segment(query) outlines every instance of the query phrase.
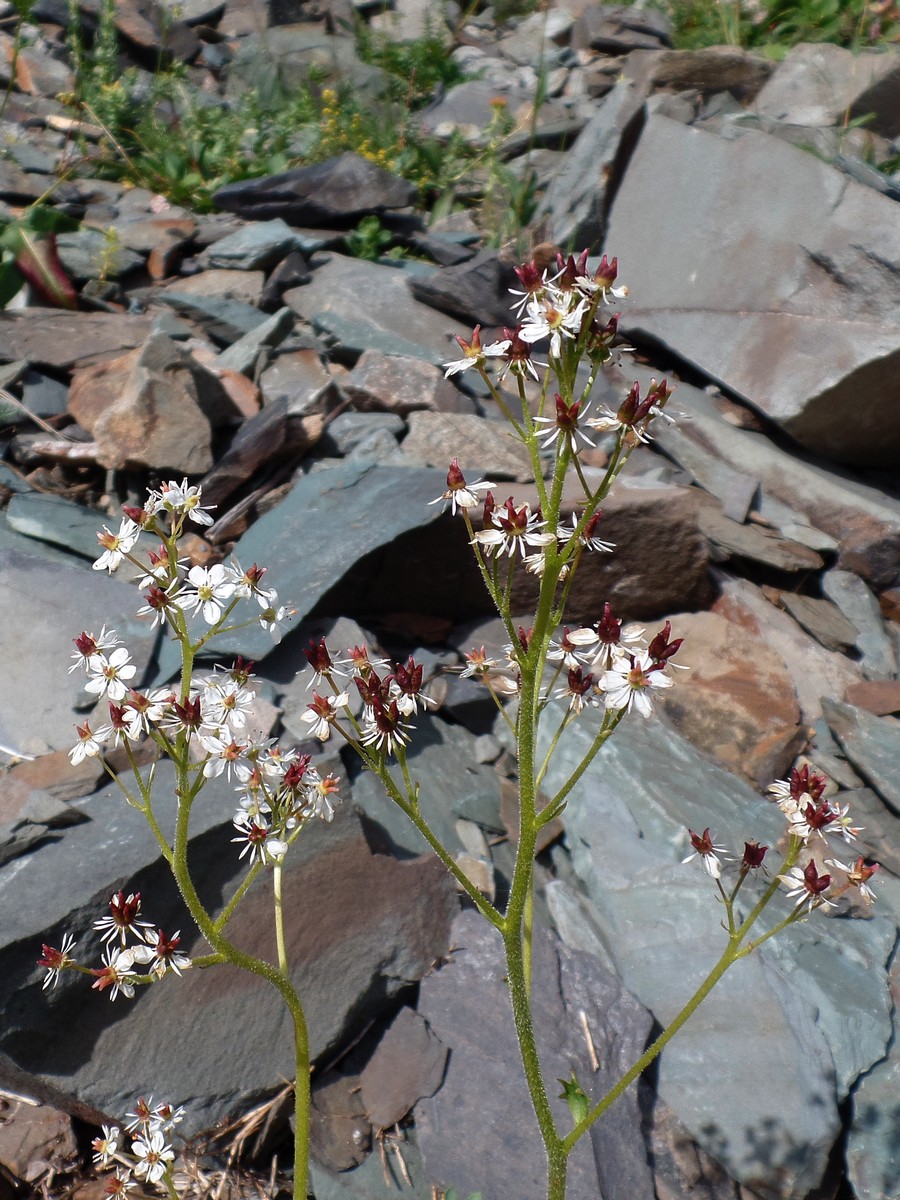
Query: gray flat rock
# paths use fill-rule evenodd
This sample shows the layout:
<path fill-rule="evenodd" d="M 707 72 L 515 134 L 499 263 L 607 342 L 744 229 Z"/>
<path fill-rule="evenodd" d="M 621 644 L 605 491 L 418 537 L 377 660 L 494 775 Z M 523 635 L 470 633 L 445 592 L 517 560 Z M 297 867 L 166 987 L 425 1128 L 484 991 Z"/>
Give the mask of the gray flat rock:
<path fill-rule="evenodd" d="M 452 938 L 456 949 L 448 962 L 422 982 L 418 1010 L 451 1053 L 444 1085 L 432 1098 L 421 1101 L 415 1111 L 418 1139 L 429 1176 L 442 1187 L 455 1186 L 461 1196 L 478 1191 L 487 1197 L 514 1195 L 519 1200 L 539 1200 L 546 1195 L 546 1165 L 519 1058 L 504 974 L 505 967 L 499 935 L 473 911 L 463 912 L 453 924 Z M 557 1078 L 570 1078 L 573 1068 L 587 1093 L 595 1100 L 642 1051 L 651 1026 L 646 1014 L 619 982 L 589 956 L 568 950 L 554 936 L 537 927 L 534 941 L 533 1007 L 548 1095 L 560 1129 L 571 1128 L 571 1116 L 558 1094 Z M 651 1200 L 654 1194 L 634 1092 L 624 1097 L 597 1126 L 597 1144 L 585 1136 L 570 1156 L 567 1196 L 572 1200 L 603 1195 L 606 1200 Z M 580 1012 L 584 1012 L 602 1067 L 595 1075 L 588 1059 Z"/>
<path fill-rule="evenodd" d="M 111 519 L 104 514 L 67 500 L 62 497 L 36 492 L 14 495 L 7 506 L 6 518 L 10 528 L 27 537 L 52 544 L 93 561 L 103 553 L 96 536 Z"/>
<path fill-rule="evenodd" d="M 737 428 L 725 420 L 709 395 L 681 381 L 672 406 L 685 412 L 688 419 L 671 426 L 657 422 L 653 436 L 664 451 L 680 462 L 684 453 L 688 471 L 697 444 L 734 469 L 756 476 L 765 495 L 771 496 L 805 518 L 808 524 L 833 536 L 840 544 L 838 565 L 858 575 L 879 589 L 890 586 L 900 573 L 900 502 L 884 492 L 783 450 L 759 432 Z M 652 374 L 648 369 L 633 364 L 631 373 L 645 384 Z"/>
<path fill-rule="evenodd" d="M 68 368 L 86 360 L 115 354 L 141 345 L 150 332 L 151 323 L 148 318 L 123 314 L 66 312 L 54 309 L 30 308 L 13 312 L 0 312 L 0 359 L 9 360 L 25 359 L 33 366 Z"/>
<path fill-rule="evenodd" d="M 868 785 L 872 787 L 895 813 L 900 814 L 900 721 L 890 716 L 878 717 L 864 710 L 824 697 L 822 702 L 823 714 L 846 756 Z"/>
<path fill-rule="evenodd" d="M 855 53 L 846 48 L 828 43 L 803 43 L 792 47 L 756 98 L 755 109 L 760 115 L 795 125 L 833 127 L 858 117 L 867 116 L 866 128 L 890 138 L 900 133 L 900 57 L 894 49 L 882 54 L 872 50 Z"/>
<path fill-rule="evenodd" d="M 82 673 L 67 674 L 73 648 L 71 640 L 85 630 L 98 633 L 103 625 L 116 630 L 131 652 L 138 671 L 134 681 L 139 685 L 157 640 L 156 634 L 134 616 L 141 597 L 133 587 L 51 547 L 15 534 L 5 526 L 0 527 L 0 618 L 8 646 L 16 647 L 16 653 L 8 655 L 3 675 L 10 695 L 16 695 L 16 703 L 0 706 L 0 745 L 25 753 L 72 747 L 75 741 L 74 724 L 85 721 L 84 705 L 92 706 L 92 699 L 83 689 Z"/>
<path fill-rule="evenodd" d="M 624 264 L 634 302 L 623 321 L 626 330 L 650 334 L 762 411 L 807 448 L 841 462 L 891 467 L 900 448 L 896 383 L 900 344 L 893 316 L 900 301 L 900 275 L 874 264 L 900 262 L 900 219 L 896 205 L 812 156 L 763 134 L 749 131 L 730 141 L 654 114 L 644 129 L 613 206 L 607 240 Z M 673 183 L 663 190 L 656 185 L 661 175 Z M 660 232 L 648 240 L 647 228 Z"/>
<path fill-rule="evenodd" d="M 428 524 L 440 516 L 440 506 L 427 504 L 445 489 L 445 472 L 375 467 L 365 463 L 341 463 L 299 479 L 286 498 L 257 521 L 238 543 L 234 551 L 242 563 L 272 564 L 272 586 L 276 587 L 282 600 L 296 610 L 295 622 L 299 622 L 349 569 L 372 550 L 389 544 L 401 534 Z M 258 661 L 272 649 L 270 636 L 257 627 L 216 639 L 217 652 L 238 651 Z"/>
<path fill-rule="evenodd" d="M 411 354 L 438 362 L 453 359 L 457 346 L 452 340 L 455 334 L 471 339 L 471 329 L 415 300 L 411 293 L 407 276 L 394 268 L 332 254 L 327 260 L 316 266 L 310 283 L 303 287 L 287 291 L 282 298 L 298 315 L 309 321 L 317 317 L 321 326 L 321 314 L 333 314 L 346 322 L 359 323 L 387 336 L 383 344 L 372 347 L 388 353 Z M 361 349 L 371 348 L 367 342 Z"/>
<path fill-rule="evenodd" d="M 215 193 L 214 201 L 218 207 L 254 220 L 283 220 L 291 225 L 328 226 L 335 221 L 351 220 L 368 214 L 406 207 L 413 202 L 416 190 L 414 185 L 391 174 L 362 156 L 348 152 L 323 162 L 275 175 L 246 180 L 228 185 Z"/>
<path fill-rule="evenodd" d="M 780 602 L 788 613 L 808 632 L 828 650 L 844 652 L 854 647 L 859 635 L 857 628 L 845 617 L 837 606 L 830 601 L 817 597 L 810 597 L 785 591 L 780 594 Z"/>
<path fill-rule="evenodd" d="M 256 221 L 208 246 L 201 254 L 200 259 L 204 266 L 245 270 L 266 270 L 274 266 L 295 247 L 295 234 L 281 218 L 268 221 Z"/>
<path fill-rule="evenodd" d="M 894 644 L 885 627 L 877 598 L 862 579 L 849 571 L 832 570 L 825 573 L 822 578 L 822 589 L 858 633 L 853 644 L 860 653 L 864 674 L 873 680 L 894 678 L 897 672 L 897 658 Z"/>

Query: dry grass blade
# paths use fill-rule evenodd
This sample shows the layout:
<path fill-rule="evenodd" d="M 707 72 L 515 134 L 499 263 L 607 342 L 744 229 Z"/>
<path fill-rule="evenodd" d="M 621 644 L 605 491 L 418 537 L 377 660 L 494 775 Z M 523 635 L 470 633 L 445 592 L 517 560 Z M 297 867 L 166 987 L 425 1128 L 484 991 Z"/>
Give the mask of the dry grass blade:
<path fill-rule="evenodd" d="M 29 419 L 56 439 L 61 439 L 67 442 L 75 442 L 75 440 L 64 433 L 55 429 L 41 418 L 34 413 L 22 402 L 5 389 L 0 388 L 0 399 L 12 405 Z"/>

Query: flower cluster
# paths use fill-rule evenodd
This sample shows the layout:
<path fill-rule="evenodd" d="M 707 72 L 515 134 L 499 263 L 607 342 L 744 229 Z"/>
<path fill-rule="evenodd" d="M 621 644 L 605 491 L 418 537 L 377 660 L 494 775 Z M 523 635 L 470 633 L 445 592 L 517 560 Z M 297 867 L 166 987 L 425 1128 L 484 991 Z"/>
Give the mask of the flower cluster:
<path fill-rule="evenodd" d="M 598 314 L 599 303 L 608 303 L 609 296 L 619 300 L 627 295 L 627 288 L 614 286 L 618 270 L 617 259 L 610 261 L 604 255 L 596 271 L 589 272 L 586 249 L 578 257 L 557 255 L 557 270 L 552 276 L 532 262 L 515 269 L 522 287 L 510 291 L 517 299 L 513 306 L 520 323 L 502 330 L 502 337 L 486 345 L 481 344 L 481 326 L 474 328 L 471 343 L 460 337 L 456 339 L 463 353 L 463 358 L 444 363 L 447 377 L 474 368 L 482 373 L 488 360 L 502 360 L 500 379 L 508 373 L 537 380 L 537 366 L 545 366 L 532 360 L 531 349 L 536 343 L 548 340 L 550 361 L 558 362 L 568 348 L 577 347 L 593 361 L 607 362 L 618 334 L 618 314 L 605 321 Z"/>
<path fill-rule="evenodd" d="M 176 1155 L 170 1141 L 172 1131 L 183 1118 L 184 1109 L 164 1102 L 153 1106 L 152 1096 L 149 1100 L 139 1099 L 133 1112 L 128 1113 L 125 1127 L 102 1125 L 102 1136 L 95 1138 L 92 1143 L 94 1165 L 102 1169 L 113 1168 L 113 1174 L 107 1178 L 104 1191 L 108 1197 L 122 1197 L 142 1184 L 170 1183 Z M 130 1140 L 130 1150 L 125 1149 L 125 1142 Z"/>
<path fill-rule="evenodd" d="M 789 834 L 807 847 L 818 841 L 828 847 L 827 836 L 832 833 L 851 845 L 862 831 L 861 827 L 854 826 L 849 815 L 849 806 L 825 798 L 827 779 L 811 771 L 808 765 L 792 769 L 788 779 L 775 781 L 769 788 L 772 798 L 786 817 Z M 823 865 L 839 870 L 846 879 L 841 884 L 828 872 L 820 871 L 814 858 L 810 857 L 803 866 L 795 866 L 778 878 L 788 886 L 788 896 L 795 898 L 798 907 L 814 908 L 833 905 L 835 897 L 854 887 L 865 901 L 872 901 L 876 898 L 868 882 L 878 869 L 876 864 L 867 865 L 864 857 L 858 857 L 854 863 L 846 864 L 835 858 L 825 859 Z"/>
<path fill-rule="evenodd" d="M 348 651 L 345 659 L 333 660 L 323 637 L 319 642 L 312 641 L 304 653 L 314 673 L 310 686 L 321 686 L 324 682 L 333 690 L 331 695 L 321 695 L 317 690 L 301 719 L 310 725 L 311 734 L 324 743 L 335 729 L 349 741 L 362 747 L 391 754 L 407 746 L 412 726 L 407 719 L 434 705 L 434 701 L 424 690 L 424 668 L 410 656 L 405 664 L 395 663 L 386 675 L 378 674 L 391 666 L 386 659 L 371 660 L 367 648 L 358 646 Z M 361 718 L 357 720 L 351 711 L 349 692 L 342 690 L 338 680 L 352 673 L 352 679 L 363 705 Z"/>
<path fill-rule="evenodd" d="M 102 992 L 108 989 L 113 1002 L 120 994 L 133 999 L 137 983 L 152 983 L 161 979 L 170 971 L 178 975 L 191 966 L 191 959 L 180 950 L 180 930 L 170 936 L 141 917 L 141 893 L 128 894 L 119 891 L 110 898 L 107 914 L 94 922 L 94 928 L 100 933 L 104 944 L 101 967 L 95 968 L 81 967 L 72 956 L 76 943 L 70 934 L 65 934 L 59 950 L 44 943 L 42 957 L 37 961 L 46 971 L 43 988 L 55 987 L 64 969 L 80 970 L 94 976 L 92 987 Z M 141 973 L 139 967 L 145 967 L 147 972 Z"/>
<path fill-rule="evenodd" d="M 792 865 L 776 878 L 787 887 L 787 896 L 795 901 L 795 913 L 834 906 L 836 897 L 854 888 L 865 901 L 873 901 L 875 896 L 869 882 L 878 868 L 877 864 L 867 864 L 864 857 L 859 857 L 852 863 L 844 863 L 834 858 L 825 858 L 824 865 L 840 871 L 844 881 L 836 880 L 831 873 L 822 870 L 811 852 L 817 842 L 827 846 L 827 834 L 839 835 L 846 843 L 852 843 L 863 830 L 851 824 L 847 806 L 825 800 L 826 778 L 811 771 L 808 765 L 792 769 L 788 779 L 775 781 L 768 790 L 786 818 Z M 723 864 L 730 860 L 723 847 L 715 845 L 708 828 L 701 834 L 688 830 L 692 851 L 683 861 L 687 862 L 698 857 L 709 875 L 719 881 Z M 748 871 L 762 866 L 768 848 L 751 841 L 746 843 L 741 863 L 741 879 Z M 806 851 L 802 864 L 793 861 L 802 849 Z"/>

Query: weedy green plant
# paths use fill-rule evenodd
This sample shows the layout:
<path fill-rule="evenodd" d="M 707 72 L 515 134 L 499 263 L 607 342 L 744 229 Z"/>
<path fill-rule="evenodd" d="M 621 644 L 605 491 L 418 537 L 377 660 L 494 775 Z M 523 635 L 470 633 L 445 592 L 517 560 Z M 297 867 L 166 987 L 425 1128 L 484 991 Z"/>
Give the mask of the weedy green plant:
<path fill-rule="evenodd" d="M 510 1002 L 524 1072 L 546 1156 L 548 1200 L 565 1200 L 568 1157 L 577 1142 L 657 1057 L 729 969 L 771 938 L 852 889 L 869 901 L 875 865 L 812 855 L 830 833 L 851 844 L 858 833 L 845 807 L 824 799 L 825 780 L 804 767 L 769 789 L 786 822 L 785 850 L 771 876 L 764 870 L 770 848 L 750 838 L 733 859 L 707 829 L 688 832 L 692 858 L 703 866 L 722 908 L 725 945 L 713 969 L 682 1010 L 604 1096 L 594 1096 L 588 1080 L 561 1080 L 570 1115 L 569 1128 L 559 1127 L 548 1096 L 531 1006 L 535 860 L 540 833 L 579 798 L 577 785 L 621 721 L 651 714 L 654 696 L 672 686 L 681 643 L 667 622 L 651 636 L 616 617 L 608 603 L 593 623 L 572 629 L 564 623 L 572 583 L 586 555 L 613 552 L 600 535 L 601 506 L 631 455 L 650 439 L 653 422 L 670 419 L 667 381 L 630 389 L 617 410 L 591 410 L 591 391 L 603 367 L 617 356 L 618 315 L 606 311 L 627 290 L 616 286 L 617 260 L 588 265 L 587 253 L 559 261 L 552 277 L 532 263 L 519 267 L 515 324 L 486 346 L 477 327 L 445 374 L 475 371 L 529 456 L 539 498 L 537 508 L 510 498 L 498 504 L 489 480 L 468 482 L 454 458 L 440 502 L 463 523 L 478 571 L 507 632 L 508 644 L 499 658 L 473 647 L 461 673 L 483 684 L 516 743 L 519 825 L 509 895 L 501 908 L 485 896 L 427 822 L 419 799 L 431 782 L 416 775 L 414 719 L 434 706 L 414 658 L 392 664 L 357 645 L 338 658 L 321 638 L 306 649 L 314 690 L 303 719 L 321 743 L 337 736 L 418 830 L 472 905 L 502 938 Z M 118 532 L 103 529 L 95 569 L 111 572 L 131 563 L 146 601 L 138 613 L 165 629 L 181 648 L 181 673 L 176 685 L 142 693 L 131 686 L 137 669 L 112 630 L 77 636 L 74 668 L 85 671 L 87 692 L 108 704 L 108 723 L 84 721 L 71 754 L 73 763 L 121 746 L 132 767 L 133 783 L 114 775 L 127 801 L 145 816 L 209 952 L 190 961 L 180 949 L 180 934 L 168 935 L 144 920 L 141 895 L 117 892 L 96 925 L 107 945 L 98 967 L 79 963 L 70 936 L 58 948 L 43 946 L 47 987 L 65 970 L 82 971 L 113 999 L 187 970 L 231 963 L 262 978 L 279 992 L 290 1014 L 295 1040 L 294 1200 L 306 1196 L 310 1107 L 310 1055 L 302 997 L 287 959 L 282 887 L 285 859 L 311 821 L 332 818 L 338 783 L 315 772 L 310 757 L 247 735 L 253 666 L 240 658 L 202 678 L 195 671 L 197 655 L 218 635 L 257 622 L 274 633 L 291 616 L 256 565 L 188 566 L 179 556 L 179 537 L 194 524 L 210 524 L 199 489 L 183 481 L 152 490 L 143 508 L 126 508 Z M 217 915 L 203 906 L 187 861 L 192 812 L 209 778 L 228 778 L 235 787 L 234 837 L 248 870 Z M 174 1152 L 167 1138 L 173 1109 L 157 1114 L 149 1112 L 130 1161 L 109 1156 L 109 1133 L 99 1140 L 98 1161 L 119 1163 L 116 1187 L 126 1187 L 125 1165 L 138 1179 L 173 1189 Z M 258 875 L 272 872 L 276 959 L 270 963 L 229 940 L 228 922 Z M 136 749 L 146 737 L 174 764 L 176 811 L 168 827 L 150 776 L 138 771 Z M 590 728 L 590 747 L 560 787 L 543 799 L 553 754 L 575 722 Z M 512 612 L 513 583 L 523 572 L 532 575 L 538 595 L 527 627 L 516 624 Z M 579 454 L 601 434 L 615 440 L 601 481 L 590 481 Z M 764 921 L 769 906 L 783 888 L 794 903 Z M 567 483 L 581 494 L 573 514 L 563 516 Z M 143 558 L 135 549 L 142 536 L 158 545 Z M 505 379 L 518 399 L 511 404 L 498 384 Z M 352 685 L 362 702 L 361 716 L 349 699 Z M 543 344 L 546 362 L 532 355 Z"/>
<path fill-rule="evenodd" d="M 856 50 L 896 41 L 900 35 L 900 7 L 892 0 L 660 0 L 659 7 L 673 18 L 676 45 L 680 48 L 696 48 L 723 43 L 759 50 L 773 57 L 780 57 L 792 46 L 802 42 L 830 42 Z"/>

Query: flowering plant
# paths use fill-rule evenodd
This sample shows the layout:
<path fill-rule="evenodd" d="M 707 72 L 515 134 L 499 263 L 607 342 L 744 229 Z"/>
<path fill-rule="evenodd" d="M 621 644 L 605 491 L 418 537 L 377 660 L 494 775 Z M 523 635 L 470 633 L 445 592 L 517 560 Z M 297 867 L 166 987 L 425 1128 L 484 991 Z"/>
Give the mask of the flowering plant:
<path fill-rule="evenodd" d="M 444 365 L 447 375 L 476 370 L 530 456 L 538 502 L 497 501 L 491 481 L 469 482 L 454 458 L 441 501 L 464 523 L 477 566 L 509 638 L 501 658 L 473 647 L 460 673 L 483 684 L 515 741 L 518 753 L 519 826 L 509 895 L 502 909 L 483 893 L 431 828 L 419 804 L 424 780 L 414 779 L 408 755 L 416 716 L 434 704 L 415 659 L 392 664 L 359 645 L 336 658 L 323 638 L 304 651 L 313 672 L 313 694 L 303 718 L 316 739 L 341 738 L 425 838 L 474 907 L 502 936 L 511 1004 L 525 1074 L 548 1162 L 548 1200 L 564 1200 L 568 1157 L 577 1141 L 658 1055 L 730 967 L 771 937 L 852 889 L 869 901 L 874 865 L 811 855 L 830 833 L 852 843 L 857 833 L 845 808 L 824 798 L 825 780 L 803 767 L 770 789 L 787 822 L 779 867 L 767 876 L 768 848 L 749 838 L 735 861 L 707 830 L 689 832 L 693 858 L 703 865 L 724 907 L 727 944 L 716 965 L 686 1006 L 604 1097 L 595 1097 L 574 1077 L 563 1084 L 573 1123 L 567 1132 L 557 1128 L 543 1077 L 530 1005 L 534 863 L 541 832 L 566 809 L 583 774 L 617 726 L 631 714 L 650 715 L 655 694 L 672 687 L 681 643 L 668 622 L 652 634 L 617 617 L 607 603 L 592 624 L 571 628 L 563 623 L 573 579 L 585 554 L 612 552 L 613 546 L 599 536 L 601 505 L 632 453 L 650 439 L 653 421 L 666 418 L 671 391 L 666 381 L 632 387 L 617 410 L 591 411 L 591 393 L 601 368 L 625 349 L 617 344 L 618 315 L 600 311 L 626 291 L 616 286 L 617 262 L 604 256 L 593 270 L 584 254 L 559 260 L 553 276 L 531 264 L 518 268 L 517 324 L 483 345 L 480 328 L 460 344 L 464 357 Z M 212 638 L 256 621 L 275 635 L 291 613 L 264 583 L 265 568 L 239 565 L 190 566 L 178 556 L 178 539 L 189 525 L 211 523 L 199 490 L 183 481 L 152 490 L 143 509 L 127 508 L 117 533 L 103 529 L 95 569 L 114 572 L 126 561 L 136 568 L 145 602 L 139 613 L 168 629 L 182 649 L 178 686 L 140 692 L 131 687 L 136 669 L 112 630 L 76 637 L 73 669 L 85 671 L 87 692 L 107 701 L 109 723 L 78 725 L 72 761 L 100 755 L 108 744 L 125 749 L 135 784 L 120 782 L 127 800 L 145 815 L 210 953 L 191 961 L 180 949 L 180 931 L 169 936 L 143 919 L 140 894 L 117 893 L 96 925 L 106 945 L 100 967 L 77 963 L 68 935 L 59 949 L 44 946 L 45 987 L 55 983 L 64 968 L 86 972 L 113 1000 L 187 969 L 229 962 L 264 978 L 279 991 L 290 1013 L 296 1045 L 294 1197 L 306 1195 L 310 1106 L 307 1022 L 285 953 L 282 871 L 286 855 L 310 820 L 332 818 L 338 782 L 318 775 L 309 757 L 247 732 L 253 665 L 240 658 L 197 679 L 195 657 Z M 202 906 L 187 864 L 191 808 L 207 780 L 221 775 L 235 786 L 234 838 L 248 872 L 217 917 Z M 130 1167 L 113 1132 L 105 1129 L 97 1161 L 116 1164 L 120 1191 L 134 1178 L 171 1187 L 172 1150 L 165 1141 L 174 1118 L 167 1108 L 166 1120 L 143 1122 Z M 226 925 L 255 877 L 272 870 L 277 959 L 273 964 L 240 950 L 227 938 Z M 152 781 L 138 772 L 136 745 L 147 737 L 175 764 L 177 805 L 174 833 L 165 834 L 153 810 Z M 575 721 L 589 722 L 593 737 L 583 759 L 548 800 L 540 792 L 559 741 Z M 536 579 L 538 594 L 529 627 L 516 626 L 511 611 L 514 578 L 523 569 Z M 599 432 L 614 441 L 603 476 L 592 483 L 579 455 Z M 760 930 L 762 914 L 782 887 L 794 902 L 787 916 Z M 738 915 L 738 898 L 747 881 L 766 879 L 747 916 Z M 574 475 L 581 497 L 567 519 L 562 511 L 565 484 Z M 158 540 L 143 560 L 134 550 L 141 536 Z M 540 342 L 548 342 L 546 364 L 531 357 Z M 362 701 L 361 714 L 351 702 L 351 686 Z M 251 617 L 239 619 L 241 604 L 250 606 Z"/>

